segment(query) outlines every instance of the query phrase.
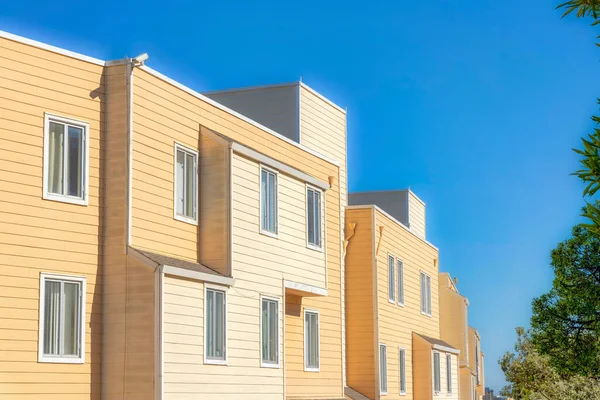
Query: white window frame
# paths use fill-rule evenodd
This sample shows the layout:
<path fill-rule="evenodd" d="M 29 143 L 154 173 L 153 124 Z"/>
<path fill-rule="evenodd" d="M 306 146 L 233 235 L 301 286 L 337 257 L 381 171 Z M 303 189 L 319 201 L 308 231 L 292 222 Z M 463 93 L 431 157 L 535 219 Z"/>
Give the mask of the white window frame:
<path fill-rule="evenodd" d="M 204 325 L 203 329 L 204 339 L 204 364 L 221 365 L 227 365 L 228 359 L 228 310 L 227 287 L 212 284 L 204 283 Z M 207 317 L 208 313 L 207 306 L 207 293 L 210 290 L 224 292 L 224 325 L 225 323 L 224 332 L 225 337 L 224 344 L 224 360 L 208 358 L 207 352 L 208 350 L 208 341 L 207 326 L 208 328 Z"/>
<path fill-rule="evenodd" d="M 305 193 L 306 227 L 306 246 L 311 249 L 323 252 L 324 232 L 323 226 L 324 204 L 324 200 L 323 191 L 320 189 L 307 183 Z M 309 233 L 308 226 L 308 198 L 307 200 L 309 190 L 311 190 L 320 193 L 320 210 L 319 221 L 320 239 L 320 243 L 317 245 L 310 242 L 308 234 Z"/>
<path fill-rule="evenodd" d="M 280 340 L 281 336 L 281 316 L 280 299 L 275 297 L 261 295 L 260 298 L 260 348 L 260 353 L 261 367 L 268 368 L 281 368 Z M 277 324 L 277 363 L 268 362 L 263 360 L 263 345 L 262 341 L 263 335 L 262 329 L 263 325 L 263 319 L 262 308 L 263 300 L 272 301 L 276 303 L 278 312 L 277 315 L 278 319 Z"/>
<path fill-rule="evenodd" d="M 405 396 L 406 394 L 406 388 L 407 384 L 406 375 L 406 350 L 404 347 L 400 347 L 398 352 L 399 356 L 399 362 L 398 366 L 399 374 L 399 391 L 401 396 Z M 404 355 L 404 371 L 402 368 L 402 355 Z M 402 389 L 402 383 L 404 380 L 404 385 L 405 387 L 403 391 Z"/>
<path fill-rule="evenodd" d="M 431 276 L 423 271 L 420 271 L 420 282 L 421 290 L 420 288 L 421 296 L 421 314 L 430 317 L 432 316 L 432 305 L 431 282 Z M 423 288 L 425 291 L 425 311 L 423 311 L 423 295 L 424 297 Z M 421 277 L 424 277 L 424 286 L 421 286 Z M 429 285 L 426 284 L 429 278 Z"/>
<path fill-rule="evenodd" d="M 388 366 L 387 359 L 387 345 L 383 343 L 379 343 L 379 352 L 378 356 L 379 362 L 379 387 L 380 395 L 387 395 L 389 388 L 389 383 L 387 377 L 387 364 Z M 381 351 L 384 347 L 385 359 L 385 365 L 382 364 L 381 355 Z M 382 386 L 385 377 L 385 383 L 386 389 L 385 387 L 385 391 Z M 382 373 L 382 369 L 385 369 L 385 374 Z M 383 365 L 386 368 L 382 368 Z"/>
<path fill-rule="evenodd" d="M 261 164 L 259 170 L 258 184 L 259 186 L 259 225 L 260 233 L 274 238 L 279 238 L 279 195 L 279 171 Z M 275 232 L 272 232 L 266 229 L 264 229 L 262 224 L 263 220 L 262 188 L 262 171 L 264 170 L 275 175 L 275 186 L 276 184 L 275 193 Z"/>
<path fill-rule="evenodd" d="M 453 390 L 452 385 L 452 355 L 448 353 L 446 353 L 446 368 L 447 390 L 447 394 L 452 394 Z"/>
<path fill-rule="evenodd" d="M 404 307 L 405 304 L 404 271 L 403 261 L 399 258 L 396 259 L 397 267 L 397 278 L 396 276 L 397 282 L 397 305 Z"/>
<path fill-rule="evenodd" d="M 82 121 L 56 115 L 49 113 L 44 113 L 44 144 L 43 175 L 43 199 L 87 206 L 89 198 L 89 123 Z M 50 122 L 56 122 L 62 124 L 71 125 L 83 129 L 83 142 L 82 147 L 85 154 L 82 155 L 82 161 L 84 164 L 82 170 L 82 185 L 83 197 L 76 197 L 63 194 L 50 193 L 48 187 L 49 159 L 50 161 L 49 151 L 50 147 L 49 143 L 50 127 Z M 68 135 L 68 129 L 65 129 L 64 136 Z M 68 151 L 68 146 L 64 145 L 65 151 Z"/>
<path fill-rule="evenodd" d="M 304 345 L 304 349 L 303 353 L 304 359 L 304 372 L 320 372 L 321 356 L 321 352 L 320 331 L 321 325 L 320 314 L 318 310 L 310 309 L 304 309 L 303 316 L 303 325 Z M 308 313 L 317 314 L 317 327 L 318 357 L 318 367 L 308 367 L 307 365 L 308 359 L 307 354 L 308 348 L 307 344 L 306 325 L 306 314 Z"/>
<path fill-rule="evenodd" d="M 179 143 L 175 142 L 174 147 L 173 180 L 173 207 L 174 219 L 179 221 L 188 223 L 194 225 L 198 225 L 199 195 L 198 179 L 199 159 L 199 154 L 197 150 Z M 194 156 L 196 165 L 194 172 L 194 182 L 196 190 L 194 192 L 195 201 L 194 212 L 195 218 L 191 218 L 177 213 L 177 181 L 176 177 L 177 159 L 177 153 L 179 150 Z"/>
<path fill-rule="evenodd" d="M 40 280 L 39 316 L 38 349 L 38 361 L 43 363 L 83 364 L 85 361 L 85 346 L 86 338 L 85 334 L 86 318 L 86 277 L 47 273 L 40 273 Z M 45 283 L 47 279 L 52 280 L 75 282 L 79 283 L 81 292 L 80 296 L 79 319 L 79 341 L 78 345 L 80 353 L 78 357 L 72 356 L 56 356 L 44 354 L 44 343 L 45 297 Z"/>
<path fill-rule="evenodd" d="M 388 264 L 387 268 L 388 272 L 387 288 L 388 292 L 388 301 L 393 304 L 396 304 L 396 284 L 395 280 L 396 280 L 395 274 L 396 264 L 396 258 L 392 254 L 388 253 Z"/>
<path fill-rule="evenodd" d="M 441 377 L 441 355 L 439 351 L 432 351 L 432 379 L 433 391 L 434 395 L 439 395 L 441 392 L 441 386 L 442 382 Z M 435 372 L 436 374 L 435 357 L 436 353 L 437 354 L 439 361 L 438 365 L 439 367 L 438 375 L 439 379 L 439 390 L 436 391 Z"/>

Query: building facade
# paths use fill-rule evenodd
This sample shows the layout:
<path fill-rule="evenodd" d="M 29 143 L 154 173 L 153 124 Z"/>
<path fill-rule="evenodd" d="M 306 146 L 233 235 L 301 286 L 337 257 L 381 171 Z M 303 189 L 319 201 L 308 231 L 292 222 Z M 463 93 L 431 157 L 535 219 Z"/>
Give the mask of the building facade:
<path fill-rule="evenodd" d="M 445 309 L 444 279 L 438 269 L 439 250 L 426 240 L 425 204 L 411 191 L 355 193 L 348 208 L 347 180 L 346 111 L 301 82 L 199 93 L 144 65 L 148 55 L 107 62 L 0 31 L 0 373 L 1 399 L 166 399 L 334 399 L 353 398 L 462 399 L 465 383 L 478 376 L 475 390 L 483 393 L 483 360 L 477 331 L 467 331 L 466 308 L 458 328 L 446 320 L 454 311 Z M 480 368 L 468 358 L 477 352 Z M 465 366 L 470 367 L 468 381 L 461 375 Z"/>
<path fill-rule="evenodd" d="M 350 389 L 370 399 L 426 399 L 443 398 L 458 399 L 458 350 L 440 339 L 440 314 L 438 288 L 438 249 L 425 240 L 425 206 L 412 192 L 408 191 L 350 194 L 346 217 L 346 258 L 347 384 Z M 404 211 L 421 207 L 420 218 L 414 217 L 410 226 L 400 221 L 412 213 Z"/>

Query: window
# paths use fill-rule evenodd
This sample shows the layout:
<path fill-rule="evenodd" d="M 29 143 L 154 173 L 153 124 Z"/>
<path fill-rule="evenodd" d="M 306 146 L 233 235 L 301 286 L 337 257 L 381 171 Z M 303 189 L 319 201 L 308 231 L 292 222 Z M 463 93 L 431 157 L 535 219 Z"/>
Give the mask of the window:
<path fill-rule="evenodd" d="M 395 273 L 394 275 L 395 267 L 395 259 L 392 255 L 388 255 L 388 300 L 393 303 L 395 303 L 395 277 L 394 279 Z"/>
<path fill-rule="evenodd" d="M 447 393 L 450 394 L 452 393 L 452 359 L 450 354 L 446 354 L 446 371 L 447 389 Z"/>
<path fill-rule="evenodd" d="M 305 360 L 305 371 L 309 371 L 318 372 L 320 367 L 319 344 L 319 316 L 318 312 L 305 310 L 305 352 L 304 356 Z"/>
<path fill-rule="evenodd" d="M 403 394 L 402 395 L 406 394 L 406 366 L 405 353 L 406 353 L 405 349 L 400 349 L 399 354 L 399 362 L 400 384 L 400 394 Z"/>
<path fill-rule="evenodd" d="M 198 181 L 197 176 L 197 167 L 198 153 L 195 151 L 176 144 L 175 147 L 175 219 L 187 222 L 197 223 L 197 206 L 198 192 L 197 185 Z"/>
<path fill-rule="evenodd" d="M 476 338 L 475 341 L 475 362 L 476 378 L 476 382 L 478 386 L 480 383 L 480 373 L 479 368 L 480 370 L 479 361 L 479 342 Z"/>
<path fill-rule="evenodd" d="M 279 304 L 277 300 L 266 298 L 262 298 L 261 303 L 261 356 L 262 366 L 273 367 L 279 367 L 279 323 L 278 308 Z"/>
<path fill-rule="evenodd" d="M 435 394 L 439 394 L 441 390 L 441 384 L 440 357 L 440 353 L 438 352 L 434 352 L 433 355 L 433 366 L 434 372 L 433 370 L 434 378 L 434 392 Z"/>
<path fill-rule="evenodd" d="M 276 236 L 278 232 L 278 216 L 277 173 L 262 167 L 261 170 L 261 204 L 260 208 L 261 220 L 261 232 Z"/>
<path fill-rule="evenodd" d="M 385 344 L 380 344 L 380 359 L 379 357 L 380 366 L 379 370 L 380 374 L 380 394 L 387 394 L 388 389 L 387 380 L 387 348 Z"/>
<path fill-rule="evenodd" d="M 84 205 L 88 203 L 88 169 L 89 157 L 87 136 L 89 131 L 89 124 L 52 115 L 46 113 L 45 118 L 44 143 L 44 199 L 54 200 Z"/>
<path fill-rule="evenodd" d="M 85 289 L 86 279 L 79 277 L 70 277 L 58 275 L 42 274 L 40 284 L 40 312 L 39 343 L 39 362 L 76 363 L 83 363 L 85 352 Z"/>
<path fill-rule="evenodd" d="M 473 376 L 471 376 L 471 399 L 473 400 L 477 400 L 476 388 L 475 381 L 475 377 Z"/>
<path fill-rule="evenodd" d="M 431 316 L 431 280 L 430 276 L 426 275 L 425 273 L 421 272 L 420 276 L 421 290 L 421 312 L 426 315 Z"/>
<path fill-rule="evenodd" d="M 319 249 L 322 247 L 322 236 L 321 232 L 322 228 L 321 219 L 321 201 L 322 195 L 321 191 L 308 187 L 307 190 L 307 232 L 308 238 L 307 238 L 309 247 L 315 247 Z"/>
<path fill-rule="evenodd" d="M 207 287 L 205 288 L 205 363 L 222 364 L 226 363 L 226 291 Z"/>
<path fill-rule="evenodd" d="M 398 304 L 400 305 L 404 305 L 404 280 L 403 267 L 403 263 L 402 261 L 398 259 L 397 261 L 398 269 L 398 300 Z"/>

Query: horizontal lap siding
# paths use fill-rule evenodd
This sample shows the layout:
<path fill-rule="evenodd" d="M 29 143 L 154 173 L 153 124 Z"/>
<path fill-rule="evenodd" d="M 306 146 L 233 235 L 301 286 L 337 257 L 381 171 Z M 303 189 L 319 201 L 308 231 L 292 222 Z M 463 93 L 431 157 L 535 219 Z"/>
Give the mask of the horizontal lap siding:
<path fill-rule="evenodd" d="M 461 351 L 459 357 L 460 363 L 468 363 L 467 358 L 469 354 L 467 347 L 468 340 L 466 299 L 449 287 L 448 276 L 444 274 L 440 274 L 440 331 L 441 339 L 445 341 Z"/>
<path fill-rule="evenodd" d="M 236 399 L 240 397 L 255 399 L 281 399 L 283 395 L 283 368 L 260 368 L 260 293 L 235 287 L 227 290 L 227 366 L 204 364 L 204 283 L 166 276 L 164 287 L 164 385 L 165 399 L 195 399 L 199 396 L 223 399 Z M 282 348 L 282 329 L 279 333 L 280 355 Z M 281 326 L 282 306 L 280 301 L 279 313 Z"/>
<path fill-rule="evenodd" d="M 198 148 L 200 127 L 212 130 L 326 182 L 329 176 L 338 177 L 337 167 L 267 132 L 159 79 L 140 69 L 135 69 L 134 123 L 133 244 L 137 246 L 182 258 L 194 259 L 197 255 L 197 227 L 173 220 L 173 144 L 175 140 L 190 147 Z M 231 362 L 227 367 L 205 366 L 226 376 L 214 385 L 189 385 L 185 394 L 173 394 L 171 398 L 184 398 L 208 391 L 214 393 L 219 390 L 218 398 L 238 398 L 241 392 L 245 398 L 264 399 L 265 395 L 261 391 L 271 391 L 274 398 L 282 398 L 283 369 L 260 368 L 258 325 L 259 299 L 260 294 L 282 297 L 282 276 L 264 268 L 265 247 L 253 248 L 251 237 L 259 230 L 258 219 L 250 215 L 250 220 L 239 213 L 238 244 L 234 245 L 234 252 L 233 273 L 236 283 L 229 291 L 229 305 L 240 304 L 229 310 L 230 325 L 228 331 L 230 344 L 255 349 L 246 352 L 230 350 Z M 326 192 L 327 232 L 326 238 L 329 281 L 329 295 L 317 308 L 331 311 L 332 318 L 324 317 L 322 328 L 326 336 L 341 338 L 340 307 L 340 249 L 339 198 L 338 183 L 334 181 L 334 187 Z M 323 378 L 324 395 L 330 397 L 332 393 L 340 397 L 342 393 L 341 372 L 341 348 L 332 344 L 331 367 L 321 368 L 325 372 L 336 372 L 337 379 Z M 240 173 L 241 185 L 234 185 L 234 201 L 240 200 L 237 210 L 258 212 L 258 204 L 250 205 L 243 203 L 244 196 L 238 195 L 249 191 L 244 173 Z M 291 217 L 287 220 L 280 219 L 280 227 L 286 229 L 290 237 L 303 238 L 305 247 L 305 236 L 295 226 L 297 220 Z M 262 376 L 250 391 L 246 386 L 233 384 L 239 375 Z M 314 260 L 323 257 L 323 253 L 312 251 L 299 254 L 307 260 Z M 298 200 L 289 199 L 284 205 L 282 197 L 281 208 L 298 209 Z M 148 216 L 152 216 L 153 232 L 149 232 Z M 301 361 L 288 362 L 288 370 L 292 364 L 302 367 Z M 309 274 L 305 278 L 317 283 L 319 279 Z M 185 231 L 180 235 L 188 240 L 178 240 L 177 230 Z M 295 387 L 288 381 L 288 391 Z M 258 179 L 253 189 L 258 191 Z M 323 287 L 323 275 L 318 286 Z M 275 271 L 282 266 L 274 265 Z M 301 202 L 305 195 L 302 190 Z"/>
<path fill-rule="evenodd" d="M 451 355 L 451 377 L 452 383 L 451 392 L 447 392 L 447 368 L 446 355 L 449 353 L 440 352 L 440 387 L 441 391 L 437 394 L 434 393 L 433 399 L 441 399 L 458 400 L 458 374 L 457 359 L 456 355 Z"/>
<path fill-rule="evenodd" d="M 233 160 L 233 249 L 234 275 L 239 271 L 245 271 L 277 282 L 276 287 L 280 287 L 282 279 L 290 280 L 323 288 L 325 284 L 325 253 L 307 248 L 306 241 L 306 188 L 304 183 L 282 173 L 278 174 L 278 209 L 279 229 L 278 239 L 260 233 L 260 165 L 234 153 Z"/>
<path fill-rule="evenodd" d="M 426 225 L 425 206 L 413 193 L 409 191 L 409 217 L 410 229 L 416 234 L 420 237 L 425 238 L 426 236 Z"/>
<path fill-rule="evenodd" d="M 346 211 L 347 224 L 356 224 L 354 234 L 351 238 L 347 248 L 345 268 L 346 272 L 346 305 L 347 385 L 353 389 L 372 399 L 375 398 L 375 388 L 376 376 L 375 365 L 376 361 L 374 351 L 375 347 L 373 277 L 373 236 L 372 225 L 373 211 L 369 209 L 350 209 Z"/>
<path fill-rule="evenodd" d="M 100 130 L 103 117 L 103 67 L 5 39 L 0 38 L 0 193 L 0 308 L 0 392 L 4 400 L 28 395 L 40 399 L 99 399 L 101 374 L 101 256 L 102 204 L 100 200 L 103 175 L 103 136 Z M 87 277 L 86 332 L 86 346 L 85 365 L 37 363 L 40 272 L 82 276 Z M 90 123 L 89 140 L 90 161 L 89 190 L 89 207 L 43 200 L 43 158 L 44 116 L 46 112 Z"/>
<path fill-rule="evenodd" d="M 412 372 L 414 365 L 411 342 L 412 332 L 439 339 L 438 268 L 433 264 L 438 255 L 437 250 L 380 212 L 376 210 L 376 226 L 384 226 L 377 258 L 378 288 L 379 342 L 388 345 L 388 388 L 388 398 L 400 398 L 399 390 L 398 351 L 400 347 L 406 348 L 407 391 L 406 398 L 411 399 L 414 395 L 412 383 L 413 379 Z M 388 302 L 388 253 L 403 261 L 404 277 L 404 307 Z M 432 306 L 432 317 L 421 315 L 420 271 L 426 272 L 431 278 Z M 395 294 L 397 303 L 397 264 L 395 270 Z"/>

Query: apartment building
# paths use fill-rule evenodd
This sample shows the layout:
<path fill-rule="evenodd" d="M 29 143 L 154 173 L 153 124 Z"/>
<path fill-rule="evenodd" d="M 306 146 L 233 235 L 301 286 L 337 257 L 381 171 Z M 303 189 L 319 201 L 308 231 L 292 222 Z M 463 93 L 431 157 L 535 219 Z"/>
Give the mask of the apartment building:
<path fill-rule="evenodd" d="M 347 395 L 351 398 L 386 399 L 458 399 L 459 388 L 458 367 L 459 350 L 440 339 L 440 299 L 438 291 L 438 249 L 426 240 L 425 204 L 410 190 L 386 192 L 350 193 L 346 215 L 345 245 L 346 249 L 346 322 L 347 344 Z"/>
<path fill-rule="evenodd" d="M 346 199 L 345 154 L 345 112 L 302 83 L 294 87 L 299 96 L 289 97 L 290 104 L 303 104 L 296 110 L 299 136 L 290 138 L 143 65 L 144 57 L 106 62 L 2 32 L 0 36 L 0 211 L 0 346 L 0 391 L 4 398 L 69 399 L 179 399 L 203 397 L 225 399 L 343 399 L 343 321 L 342 212 Z"/>
<path fill-rule="evenodd" d="M 456 282 L 447 272 L 439 273 L 440 313 L 441 311 L 440 326 L 441 338 L 460 350 L 459 363 L 460 391 L 460 400 L 482 400 L 484 393 L 484 355 L 481 349 L 480 337 L 477 331 L 468 325 L 468 311 L 469 303 L 468 299 L 459 293 Z"/>

